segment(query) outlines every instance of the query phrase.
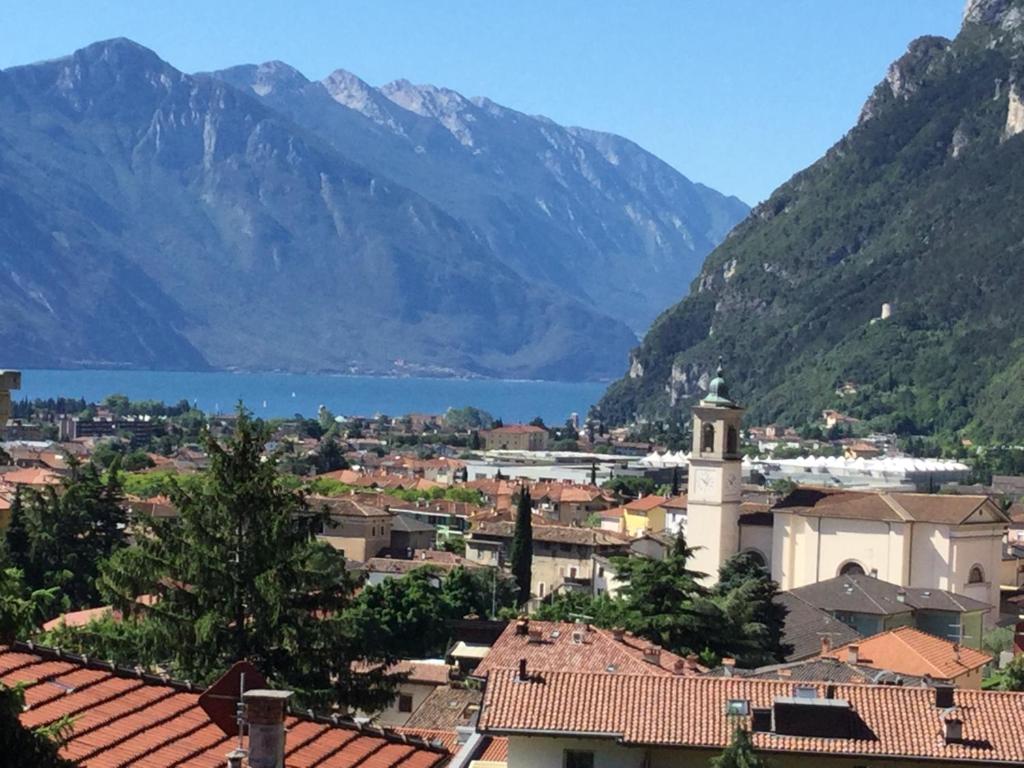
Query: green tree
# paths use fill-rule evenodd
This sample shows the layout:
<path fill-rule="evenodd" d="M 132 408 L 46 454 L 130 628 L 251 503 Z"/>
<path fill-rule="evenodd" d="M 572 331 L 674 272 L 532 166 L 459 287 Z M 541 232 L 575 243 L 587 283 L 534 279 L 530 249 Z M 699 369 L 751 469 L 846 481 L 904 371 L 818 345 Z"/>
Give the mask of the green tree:
<path fill-rule="evenodd" d="M 769 572 L 749 553 L 740 553 L 728 559 L 719 569 L 719 580 L 711 593 L 721 615 L 721 621 L 717 624 L 715 633 L 709 637 L 709 645 L 717 655 L 734 657 L 740 667 L 755 667 L 783 661 L 792 649 L 782 641 L 787 609 L 776 601 L 779 592 L 777 583 L 771 579 Z"/>
<path fill-rule="evenodd" d="M 1024 654 L 1019 654 L 1012 659 L 1002 672 L 1002 682 L 1001 686 L 1002 690 L 1020 692 L 1024 692 Z"/>
<path fill-rule="evenodd" d="M 587 622 L 603 628 L 612 628 L 625 625 L 626 619 L 626 607 L 623 601 L 610 598 L 606 595 L 594 597 L 582 592 L 568 591 L 558 593 L 549 601 L 540 606 L 532 616 L 539 620 L 549 621 L 572 622 L 584 617 Z"/>
<path fill-rule="evenodd" d="M 67 720 L 58 721 L 57 728 L 31 730 L 23 726 L 20 721 L 20 716 L 24 709 L 24 689 L 20 686 L 10 687 L 0 683 L 0 752 L 4 757 L 4 765 L 14 768 L 73 768 L 74 763 L 59 757 L 60 742 L 68 724 Z"/>
<path fill-rule="evenodd" d="M 741 726 L 736 726 L 730 745 L 726 747 L 722 754 L 710 760 L 711 768 L 767 768 L 771 764 L 755 752 L 750 732 Z"/>
<path fill-rule="evenodd" d="M 0 570 L 0 643 L 8 644 L 18 639 L 25 639 L 36 632 L 40 625 L 55 609 L 65 605 L 57 587 L 33 590 L 26 585 L 21 571 L 16 568 L 7 567 Z"/>
<path fill-rule="evenodd" d="M 516 516 L 513 538 L 510 547 L 509 559 L 512 573 L 518 588 L 517 604 L 521 606 L 526 604 L 530 598 L 531 592 L 533 546 L 532 537 L 532 501 L 528 487 L 524 485 L 518 497 Z"/>
<path fill-rule="evenodd" d="M 307 706 L 335 705 L 373 710 L 385 705 L 394 694 L 383 673 L 355 674 L 352 662 L 379 659 L 379 653 L 371 652 L 373 637 L 355 635 L 347 615 L 355 585 L 341 554 L 316 538 L 325 516 L 323 511 L 311 510 L 300 493 L 288 490 L 279 483 L 275 458 L 262 456 L 270 432 L 240 406 L 234 433 L 223 444 L 207 433 L 203 440 L 210 459 L 209 473 L 190 486 L 176 485 L 170 494 L 180 516 L 174 521 L 143 519 L 137 546 L 119 551 L 102 570 L 100 587 L 112 604 L 127 615 L 140 609 L 136 599 L 140 595 L 159 596 L 145 611 L 144 626 L 166 650 L 168 666 L 174 673 L 198 681 L 209 682 L 238 660 L 247 658 L 277 685 L 290 687 Z"/>
<path fill-rule="evenodd" d="M 315 459 L 317 473 L 320 474 L 348 468 L 348 463 L 344 457 L 343 451 L 338 441 L 332 436 L 321 441 Z"/>
<path fill-rule="evenodd" d="M 8 540 L 12 564 L 22 569 L 29 586 L 37 590 L 59 585 L 74 609 L 96 606 L 100 600 L 96 585 L 100 564 L 125 545 L 127 521 L 118 463 L 115 459 L 104 480 L 94 464 L 83 465 L 70 460 L 71 475 L 62 479 L 59 487 L 49 487 L 41 491 L 25 489 L 18 519 L 25 518 L 12 531 L 14 541 Z"/>
<path fill-rule="evenodd" d="M 718 612 L 708 589 L 699 582 L 707 575 L 689 569 L 689 563 L 694 551 L 686 545 L 685 539 L 680 534 L 665 559 L 661 560 L 633 557 L 618 560 L 619 579 L 625 583 L 620 593 L 626 602 L 626 626 L 637 634 L 660 646 L 679 654 L 698 653 L 703 650 L 714 633 Z"/>

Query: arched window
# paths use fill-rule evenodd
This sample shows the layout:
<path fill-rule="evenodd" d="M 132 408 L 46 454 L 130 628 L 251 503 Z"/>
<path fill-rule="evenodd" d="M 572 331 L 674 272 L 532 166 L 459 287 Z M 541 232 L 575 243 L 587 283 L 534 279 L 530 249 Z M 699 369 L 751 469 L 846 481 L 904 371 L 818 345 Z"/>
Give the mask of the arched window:
<path fill-rule="evenodd" d="M 970 568 L 968 580 L 968 584 L 978 584 L 985 583 L 985 577 L 983 569 L 979 564 L 975 564 Z"/>
<path fill-rule="evenodd" d="M 855 561 L 849 561 L 842 565 L 839 571 L 839 575 L 844 576 L 861 576 L 865 575 L 865 571 L 862 565 Z"/>
<path fill-rule="evenodd" d="M 755 549 L 748 549 L 742 553 L 751 561 L 763 568 L 767 568 L 767 560 L 763 553 Z"/>
<path fill-rule="evenodd" d="M 709 423 L 705 423 L 702 427 L 701 434 L 701 452 L 710 452 L 714 450 L 715 430 L 713 425 Z"/>
<path fill-rule="evenodd" d="M 729 426 L 727 430 L 726 451 L 727 454 L 738 454 L 738 434 L 736 428 L 733 426 Z"/>

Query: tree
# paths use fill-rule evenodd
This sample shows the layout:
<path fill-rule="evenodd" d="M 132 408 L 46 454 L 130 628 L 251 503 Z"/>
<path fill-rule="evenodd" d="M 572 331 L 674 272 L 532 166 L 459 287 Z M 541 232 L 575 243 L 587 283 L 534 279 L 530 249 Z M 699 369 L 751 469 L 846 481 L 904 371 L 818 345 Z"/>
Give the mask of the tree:
<path fill-rule="evenodd" d="M 72 608 L 92 607 L 100 604 L 96 583 L 100 565 L 116 551 L 125 546 L 127 522 L 118 461 L 115 459 L 104 480 L 94 464 L 82 465 L 69 458 L 71 474 L 62 480 L 59 487 L 50 486 L 41 491 L 25 489 L 14 527 L 8 542 L 12 564 L 23 570 L 26 582 L 34 590 L 58 585 L 69 599 Z"/>
<path fill-rule="evenodd" d="M 1024 692 L 1024 654 L 1017 654 L 1005 668 L 1002 673 L 1002 682 L 1001 686 L 1002 690 L 1020 692 Z"/>
<path fill-rule="evenodd" d="M 679 469 L 678 465 L 673 467 L 670 495 L 675 498 L 680 494 L 679 473 Z"/>
<path fill-rule="evenodd" d="M 59 757 L 60 743 L 66 733 L 70 721 L 63 718 L 53 725 L 44 729 L 31 730 L 23 726 L 20 721 L 20 716 L 24 708 L 24 686 L 10 687 L 0 683 L 0 752 L 4 757 L 4 764 L 13 768 L 73 768 L 73 763 Z"/>
<path fill-rule="evenodd" d="M 736 726 L 730 745 L 726 747 L 722 754 L 709 760 L 712 768 L 768 768 L 770 763 L 758 755 L 754 749 L 750 733 L 741 726 Z"/>
<path fill-rule="evenodd" d="M 154 647 L 164 648 L 165 664 L 175 675 L 205 683 L 215 678 L 237 660 L 248 659 L 278 686 L 291 688 L 306 706 L 336 705 L 373 710 L 387 704 L 394 692 L 382 672 L 355 674 L 352 661 L 380 660 L 371 637 L 356 635 L 346 614 L 356 585 L 341 554 L 314 536 L 322 527 L 326 512 L 310 509 L 300 492 L 287 489 L 279 482 L 275 456 L 262 456 L 270 431 L 240 406 L 234 432 L 223 444 L 206 432 L 203 439 L 211 464 L 204 478 L 189 485 L 175 484 L 170 496 L 180 515 L 175 521 L 141 519 L 137 546 L 119 551 L 102 569 L 100 587 L 109 601 L 126 615 L 142 611 L 144 628 L 155 635 Z M 146 607 L 138 606 L 139 595 L 158 596 Z"/>
<path fill-rule="evenodd" d="M 546 621 L 572 622 L 586 616 L 585 621 L 599 627 L 610 628 L 621 626 L 626 622 L 624 601 L 609 598 L 606 594 L 595 597 L 585 593 L 574 591 L 566 591 L 554 595 L 550 601 L 542 604 L 532 616 L 536 619 Z"/>
<path fill-rule="evenodd" d="M 532 501 L 528 487 L 524 485 L 518 497 L 515 525 L 509 556 L 512 573 L 518 588 L 517 604 L 522 607 L 529 601 L 531 593 L 533 545 L 532 540 Z"/>
<path fill-rule="evenodd" d="M 745 552 L 730 557 L 719 569 L 719 580 L 711 593 L 722 619 L 708 644 L 719 656 L 732 656 L 740 667 L 756 667 L 783 661 L 793 648 L 784 644 L 783 637 L 787 609 L 775 600 L 779 593 L 778 586 L 764 566 L 759 563 L 751 553 Z"/>
<path fill-rule="evenodd" d="M 694 551 L 680 534 L 664 561 L 637 557 L 624 558 L 617 561 L 620 581 L 626 582 L 620 592 L 626 603 L 626 627 L 652 642 L 678 654 L 699 653 L 704 649 L 714 632 L 717 609 L 711 600 L 709 590 L 699 582 L 707 575 L 689 569 L 688 564 Z"/>
<path fill-rule="evenodd" d="M 316 456 L 316 467 L 318 474 L 320 474 L 348 468 L 348 463 L 344 457 L 342 449 L 338 441 L 332 436 L 321 441 Z"/>
<path fill-rule="evenodd" d="M 15 640 L 27 638 L 36 631 L 45 618 L 50 615 L 54 608 L 62 605 L 61 596 L 56 586 L 46 589 L 32 590 L 25 583 L 22 572 L 18 569 L 8 567 L 0 570 L 0 643 L 9 644 Z"/>

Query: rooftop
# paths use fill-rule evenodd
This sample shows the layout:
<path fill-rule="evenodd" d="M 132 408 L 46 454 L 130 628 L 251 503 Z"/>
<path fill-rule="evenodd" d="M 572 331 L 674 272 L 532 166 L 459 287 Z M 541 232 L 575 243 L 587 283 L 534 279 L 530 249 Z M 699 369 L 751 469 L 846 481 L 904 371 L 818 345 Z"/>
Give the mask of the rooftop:
<path fill-rule="evenodd" d="M 619 546 L 628 545 L 629 537 L 606 530 L 555 525 L 547 525 L 533 528 L 533 540 L 541 542 L 564 543 L 588 546 Z M 515 524 L 509 521 L 495 521 L 493 522 L 479 522 L 472 529 L 471 536 L 495 537 L 505 539 L 513 538 Z"/>
<path fill-rule="evenodd" d="M 503 735 L 555 732 L 571 738 L 573 734 L 602 737 L 626 745 L 695 747 L 718 751 L 729 744 L 737 722 L 751 729 L 751 717 L 729 713 L 730 701 L 746 702 L 749 711 L 771 708 L 775 703 L 793 705 L 794 683 L 788 682 L 733 678 L 632 675 L 609 675 L 563 671 L 534 671 L 527 682 L 519 681 L 516 669 L 494 670 L 489 677 L 479 731 Z M 1024 760 L 1024 741 L 1020 737 L 1020 724 L 1024 719 L 1024 694 L 956 689 L 953 693 L 954 708 L 937 708 L 935 690 L 928 687 L 816 684 L 805 683 L 800 686 L 813 696 L 812 703 L 830 702 L 849 711 L 852 726 L 844 736 L 814 736 L 756 732 L 751 735 L 757 750 L 777 753 L 835 755 L 876 759 L 957 760 L 987 764 L 1018 764 Z M 943 721 L 952 715 L 962 721 L 962 738 L 947 742 L 943 737 Z"/>
<path fill-rule="evenodd" d="M 793 648 L 786 660 L 796 660 L 819 655 L 822 638 L 828 637 L 834 646 L 855 640 L 861 636 L 856 630 L 835 618 L 826 611 L 808 602 L 795 592 L 782 592 L 775 600 L 789 610 L 785 620 L 783 642 Z"/>
<path fill-rule="evenodd" d="M 903 587 L 866 575 L 848 575 L 836 577 L 794 589 L 790 593 L 812 605 L 830 612 L 837 611 L 878 615 L 894 615 L 922 609 L 955 612 L 989 611 L 991 607 L 986 603 L 944 590 Z"/>
<path fill-rule="evenodd" d="M 585 671 L 606 674 L 635 674 L 658 675 L 693 674 L 703 671 L 701 667 L 629 633 L 623 633 L 620 639 L 611 631 L 587 625 L 578 625 L 567 622 L 552 622 L 529 620 L 509 624 L 473 673 L 475 677 L 486 677 L 491 670 L 514 667 L 524 658 L 529 668 Z M 651 647 L 658 652 L 651 656 L 652 661 L 645 660 L 645 651 Z M 581 628 L 583 633 L 577 638 L 576 634 Z"/>
<path fill-rule="evenodd" d="M 222 768 L 227 754 L 237 745 L 237 736 L 227 736 L 199 705 L 201 688 L 26 644 L 0 648 L 0 679 L 4 684 L 26 683 L 26 708 L 20 719 L 29 729 L 50 724 L 67 715 L 74 718 L 73 730 L 61 754 L 84 768 L 122 766 L 137 768 L 166 768 L 171 765 Z M 289 715 L 286 719 L 286 768 L 346 768 L 371 765 L 382 767 L 431 768 L 448 763 L 449 752 L 422 739 L 379 728 L 360 726 L 349 719 Z"/>
<path fill-rule="evenodd" d="M 806 516 L 902 522 L 924 522 L 949 525 L 958 525 L 972 523 L 1006 523 L 1009 519 L 988 496 L 962 496 L 958 495 L 861 491 L 852 491 L 804 486 L 798 488 L 774 505 L 773 511 L 799 514 Z"/>
<path fill-rule="evenodd" d="M 987 664 L 993 660 L 990 655 L 926 633 L 911 627 L 904 626 L 854 641 L 858 647 L 858 664 L 899 673 L 918 676 L 928 676 L 944 680 L 952 680 Z M 852 644 L 848 644 L 833 649 L 829 655 L 835 658 L 845 658 Z"/>

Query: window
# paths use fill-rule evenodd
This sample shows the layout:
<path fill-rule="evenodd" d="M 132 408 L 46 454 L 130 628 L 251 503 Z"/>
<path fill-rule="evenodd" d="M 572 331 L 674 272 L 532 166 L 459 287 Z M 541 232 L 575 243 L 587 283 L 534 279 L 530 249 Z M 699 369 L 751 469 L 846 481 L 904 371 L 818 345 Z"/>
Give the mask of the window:
<path fill-rule="evenodd" d="M 570 567 L 569 572 L 569 577 L 573 579 L 577 578 L 577 574 L 578 572 L 577 567 Z"/>
<path fill-rule="evenodd" d="M 744 699 L 729 699 L 726 708 L 726 714 L 732 716 L 745 716 L 749 714 L 749 701 Z"/>
<path fill-rule="evenodd" d="M 398 710 L 402 713 L 411 713 L 412 711 L 413 699 L 411 695 L 407 694 L 398 694 Z"/>
<path fill-rule="evenodd" d="M 539 595 L 539 597 L 543 598 L 545 594 L 545 584 L 544 582 L 540 582 L 538 586 L 539 587 L 538 591 Z"/>
<path fill-rule="evenodd" d="M 974 564 L 969 571 L 968 584 L 980 584 L 985 583 L 985 579 L 984 572 L 981 566 L 977 564 Z"/>
<path fill-rule="evenodd" d="M 849 561 L 842 565 L 839 571 L 839 575 L 846 576 L 861 576 L 865 575 L 864 567 L 855 561 Z"/>
<path fill-rule="evenodd" d="M 701 432 L 701 452 L 710 452 L 714 450 L 715 430 L 713 424 L 703 424 Z"/>
<path fill-rule="evenodd" d="M 727 432 L 726 453 L 730 454 L 734 454 L 738 453 L 738 434 L 736 428 L 733 426 L 729 426 Z"/>
<path fill-rule="evenodd" d="M 749 550 L 745 550 L 743 554 L 752 562 L 763 568 L 767 568 L 767 561 L 764 555 L 758 550 L 751 549 Z"/>
<path fill-rule="evenodd" d="M 803 699 L 815 699 L 819 696 L 817 687 L 810 685 L 797 685 L 794 687 L 793 694 L 794 698 Z"/>
<path fill-rule="evenodd" d="M 565 750 L 564 755 L 564 768 L 594 768 L 595 762 L 594 753 L 590 751 L 569 750 Z"/>

